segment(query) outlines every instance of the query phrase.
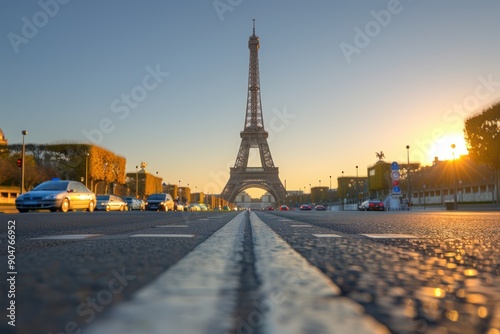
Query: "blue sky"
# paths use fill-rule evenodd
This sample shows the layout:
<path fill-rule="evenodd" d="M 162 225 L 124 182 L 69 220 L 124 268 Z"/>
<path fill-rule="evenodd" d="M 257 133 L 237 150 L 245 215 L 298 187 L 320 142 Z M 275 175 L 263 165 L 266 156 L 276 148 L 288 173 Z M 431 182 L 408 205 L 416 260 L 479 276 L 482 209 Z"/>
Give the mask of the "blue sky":
<path fill-rule="evenodd" d="M 383 150 L 388 161 L 406 161 L 406 145 L 410 145 L 410 160 L 428 164 L 436 154 L 443 160 L 451 156 L 450 143 L 456 143 L 459 151 L 464 118 L 500 100 L 500 43 L 498 38 L 500 5 L 499 1 L 318 1 L 209 0 L 199 1 L 106 1 L 51 0 L 29 1 L 5 0 L 0 5 L 1 36 L 0 51 L 1 127 L 10 143 L 20 143 L 22 129 L 28 130 L 27 143 L 93 142 L 126 157 L 129 172 L 142 161 L 148 162 L 148 171 L 159 174 L 166 182 L 188 184 L 196 191 L 220 192 L 234 163 L 240 142 L 239 132 L 243 129 L 247 89 L 249 52 L 247 45 L 254 18 L 261 45 L 259 53 L 263 112 L 273 158 L 289 190 L 318 185 L 327 185 L 344 171 L 346 175 L 355 175 L 357 164 L 361 175 L 365 175 L 367 166 L 376 162 L 375 152 Z"/>

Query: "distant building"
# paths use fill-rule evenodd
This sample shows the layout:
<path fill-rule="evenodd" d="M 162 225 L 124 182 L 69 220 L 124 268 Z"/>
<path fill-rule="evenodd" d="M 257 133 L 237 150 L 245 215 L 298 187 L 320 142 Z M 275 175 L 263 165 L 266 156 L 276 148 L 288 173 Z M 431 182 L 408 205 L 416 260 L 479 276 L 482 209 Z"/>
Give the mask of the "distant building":
<path fill-rule="evenodd" d="M 191 196 L 191 203 L 205 203 L 205 194 L 202 192 L 198 192 L 196 193 L 192 193 Z"/>
<path fill-rule="evenodd" d="M 311 190 L 311 202 L 313 203 L 320 204 L 327 203 L 329 200 L 329 188 L 327 187 L 312 187 Z"/>
<path fill-rule="evenodd" d="M 464 202 L 474 203 L 481 202 L 494 202 L 499 200 L 496 197 L 496 188 L 495 171 L 485 164 L 474 162 L 469 156 L 465 155 L 458 159 L 441 161 L 436 158 L 431 166 L 424 167 L 412 173 L 411 186 L 412 192 L 411 197 L 413 203 L 418 205 L 433 204 L 443 204 L 449 201 L 453 201 L 455 197 L 459 203 Z M 407 188 L 407 184 L 403 182 L 403 192 Z"/>
<path fill-rule="evenodd" d="M 150 195 L 154 193 L 158 193 L 162 191 L 164 187 L 162 184 L 162 178 L 147 172 L 144 168 L 136 172 L 130 172 L 126 174 L 126 178 L 127 190 L 124 195 L 137 196 L 142 199 L 146 199 Z"/>
<path fill-rule="evenodd" d="M 250 203 L 252 202 L 252 198 L 251 197 L 247 192 L 244 191 L 242 192 L 236 196 L 235 203 L 237 203 L 239 206 L 240 202 L 241 204 L 246 203 Z"/>

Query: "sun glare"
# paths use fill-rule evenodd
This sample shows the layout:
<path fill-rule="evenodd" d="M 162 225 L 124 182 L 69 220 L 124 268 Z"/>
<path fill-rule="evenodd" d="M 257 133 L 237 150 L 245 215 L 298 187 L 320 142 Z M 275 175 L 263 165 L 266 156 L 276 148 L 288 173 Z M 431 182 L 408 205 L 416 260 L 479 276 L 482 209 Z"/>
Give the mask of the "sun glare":
<path fill-rule="evenodd" d="M 433 161 L 436 156 L 440 160 L 450 160 L 454 158 L 458 158 L 462 155 L 467 155 L 468 153 L 465 140 L 463 134 L 454 133 L 452 134 L 443 135 L 439 140 L 437 140 L 433 148 L 429 153 L 429 160 Z M 452 147 L 453 143 L 455 146 L 454 150 Z"/>

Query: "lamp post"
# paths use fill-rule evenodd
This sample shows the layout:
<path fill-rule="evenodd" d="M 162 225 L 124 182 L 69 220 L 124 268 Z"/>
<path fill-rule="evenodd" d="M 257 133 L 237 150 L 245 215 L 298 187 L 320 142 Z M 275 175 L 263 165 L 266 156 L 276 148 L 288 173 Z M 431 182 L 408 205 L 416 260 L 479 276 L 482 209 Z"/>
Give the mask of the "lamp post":
<path fill-rule="evenodd" d="M 88 171 L 89 157 L 89 153 L 86 153 L 86 159 L 85 176 L 85 185 L 88 189 Z"/>
<path fill-rule="evenodd" d="M 358 183 L 359 185 L 358 178 L 358 165 L 356 165 L 356 189 L 357 203 L 359 206 L 359 192 Z"/>
<path fill-rule="evenodd" d="M 408 182 L 408 210 L 410 210 L 411 206 L 411 173 L 409 159 L 409 152 L 410 146 L 408 145 L 406 145 L 407 153 L 407 164 Z"/>
<path fill-rule="evenodd" d="M 331 184 L 331 174 L 329 177 L 329 205 L 332 206 L 332 199 Z M 331 211 L 331 208 L 330 209 Z"/>
<path fill-rule="evenodd" d="M 23 139 L 22 140 L 22 151 L 21 170 L 21 189 L 20 193 L 22 194 L 24 191 L 24 187 L 25 169 L 25 135 L 29 134 L 28 133 L 26 130 L 22 130 Z"/>
<path fill-rule="evenodd" d="M 423 185 L 423 193 L 424 191 L 423 195 L 424 209 L 425 211 L 426 209 L 426 185 Z"/>
<path fill-rule="evenodd" d="M 344 206 L 343 193 L 342 191 L 339 191 L 340 193 L 341 206 L 341 210 L 344 211 Z M 339 190 L 341 190 L 342 186 L 341 185 L 344 181 L 344 171 L 340 172 L 342 173 L 342 177 L 340 181 L 342 181 L 339 184 Z"/>
<path fill-rule="evenodd" d="M 138 166 L 136 166 L 136 179 L 135 194 L 136 198 L 138 198 Z"/>
<path fill-rule="evenodd" d="M 181 181 L 180 179 L 178 182 L 179 183 L 178 188 L 178 203 L 181 203 L 182 202 L 182 198 L 181 195 L 182 191 L 180 187 Z"/>
<path fill-rule="evenodd" d="M 158 193 L 158 171 L 156 171 L 156 175 L 155 186 L 155 192 Z"/>
<path fill-rule="evenodd" d="M 455 149 L 456 145 L 455 144 L 451 144 L 452 151 L 453 165 L 452 164 L 453 172 L 453 177 L 454 195 L 454 203 L 453 207 L 456 211 L 458 207 L 457 202 L 457 181 L 456 168 L 455 153 Z"/>

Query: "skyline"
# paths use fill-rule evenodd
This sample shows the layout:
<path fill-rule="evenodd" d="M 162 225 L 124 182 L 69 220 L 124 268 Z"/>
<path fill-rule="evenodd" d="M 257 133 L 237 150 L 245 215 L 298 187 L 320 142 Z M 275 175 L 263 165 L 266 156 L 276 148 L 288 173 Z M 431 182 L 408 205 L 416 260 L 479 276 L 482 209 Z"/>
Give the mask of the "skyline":
<path fill-rule="evenodd" d="M 496 18 L 500 5 L 494 1 L 466 2 L 359 1 L 347 4 L 341 2 L 312 4 L 299 1 L 272 3 L 261 1 L 211 1 L 200 4 L 122 1 L 119 7 L 111 3 L 42 0 L 23 2 L 9 2 L 1 4 L 2 38 L 1 89 L 6 93 L 0 104 L 4 118 L 0 126 L 10 143 L 21 143 L 21 130 L 27 130 L 26 143 L 92 142 L 127 158 L 127 171 L 132 172 L 141 161 L 148 162 L 148 171 L 163 177 L 165 183 L 181 183 L 208 193 L 218 193 L 224 186 L 237 154 L 244 123 L 249 61 L 248 38 L 252 33 L 252 19 L 256 19 L 256 35 L 260 37 L 259 61 L 263 116 L 273 159 L 288 190 L 299 190 L 306 186 L 328 185 L 330 175 L 336 181 L 343 171 L 348 175 L 366 175 L 366 168 L 376 162 L 375 152 L 383 151 L 387 161 L 406 162 L 406 145 L 410 145 L 410 161 L 429 165 L 436 155 L 441 160 L 451 159 L 451 143 L 457 144 L 456 155 L 463 154 L 463 120 L 500 100 L 500 70 L 496 64 L 500 51 L 495 34 L 500 25 Z"/>

